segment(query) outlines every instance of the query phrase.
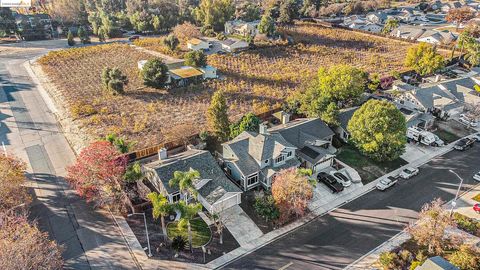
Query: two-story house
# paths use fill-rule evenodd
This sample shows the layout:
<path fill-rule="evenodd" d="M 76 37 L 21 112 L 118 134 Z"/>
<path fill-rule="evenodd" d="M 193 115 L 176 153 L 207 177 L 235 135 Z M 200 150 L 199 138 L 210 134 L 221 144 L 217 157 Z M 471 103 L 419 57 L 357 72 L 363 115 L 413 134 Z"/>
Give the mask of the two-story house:
<path fill-rule="evenodd" d="M 222 157 L 225 167 L 226 173 L 246 191 L 259 186 L 269 189 L 275 176 L 280 170 L 300 166 L 313 169 L 315 171 L 328 167 L 332 164 L 335 150 L 331 145 L 332 138 L 334 134 L 332 130 L 320 119 L 312 118 L 304 118 L 286 122 L 283 124 L 268 129 L 266 124 L 260 124 L 259 133 L 246 131 L 241 134 L 229 142 L 223 144 L 223 152 Z"/>
<path fill-rule="evenodd" d="M 241 203 L 241 195 L 242 191 L 233 183 L 228 179 L 211 154 L 207 151 L 191 149 L 181 153 L 169 156 L 164 148 L 159 151 L 159 159 L 149 163 L 143 164 L 142 169 L 150 182 L 156 191 L 166 196 L 171 204 L 180 200 L 189 200 L 186 195 L 181 193 L 178 186 L 170 186 L 169 182 L 173 177 L 175 171 L 180 171 L 184 172 L 192 170 L 197 170 L 200 174 L 200 178 L 194 181 L 195 188 L 198 192 L 197 200 L 211 213 L 219 212 Z"/>

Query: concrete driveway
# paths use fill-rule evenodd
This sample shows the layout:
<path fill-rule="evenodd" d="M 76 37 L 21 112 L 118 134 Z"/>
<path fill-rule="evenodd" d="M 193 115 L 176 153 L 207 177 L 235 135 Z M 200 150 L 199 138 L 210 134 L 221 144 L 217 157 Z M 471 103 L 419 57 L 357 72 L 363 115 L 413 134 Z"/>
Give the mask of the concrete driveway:
<path fill-rule="evenodd" d="M 221 214 L 225 219 L 225 225 L 230 232 L 241 246 L 245 245 L 251 241 L 258 238 L 264 234 L 261 231 L 238 204 L 223 211 Z"/>
<path fill-rule="evenodd" d="M 480 193 L 480 185 L 477 185 L 477 186 L 460 198 L 457 202 L 455 212 L 457 212 L 468 217 L 478 220 L 480 220 L 480 214 L 475 212 L 473 209 L 473 205 L 480 202 L 473 200 L 473 197 Z"/>

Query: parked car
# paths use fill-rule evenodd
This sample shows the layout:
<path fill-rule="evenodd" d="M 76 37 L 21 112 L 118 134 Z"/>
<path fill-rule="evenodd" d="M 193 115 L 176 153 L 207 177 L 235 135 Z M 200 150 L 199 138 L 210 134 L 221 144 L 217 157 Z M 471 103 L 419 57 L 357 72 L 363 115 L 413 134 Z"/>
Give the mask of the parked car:
<path fill-rule="evenodd" d="M 433 134 L 433 135 L 435 139 L 435 141 L 433 145 L 439 147 L 443 146 L 445 145 L 444 141 L 440 139 L 437 135 Z"/>
<path fill-rule="evenodd" d="M 391 187 L 397 183 L 398 181 L 398 177 L 394 177 L 390 176 L 389 177 L 382 179 L 377 183 L 376 188 L 379 190 L 383 191 Z"/>
<path fill-rule="evenodd" d="M 476 173 L 473 177 L 474 180 L 480 181 L 480 172 Z"/>
<path fill-rule="evenodd" d="M 222 50 L 218 50 L 220 51 L 217 51 L 217 54 L 221 55 L 225 55 L 226 53 L 226 52 Z"/>
<path fill-rule="evenodd" d="M 474 140 L 477 142 L 480 142 L 480 133 L 477 133 L 473 135 L 472 138 Z"/>
<path fill-rule="evenodd" d="M 350 179 L 345 175 L 342 173 L 338 171 L 331 171 L 330 174 L 332 176 L 337 180 L 337 182 L 341 183 L 344 187 L 347 187 L 351 185 L 352 183 Z"/>
<path fill-rule="evenodd" d="M 141 39 L 140 38 L 140 36 L 138 35 L 133 35 L 131 36 L 127 39 L 131 42 L 137 40 Z"/>
<path fill-rule="evenodd" d="M 317 176 L 317 180 L 320 182 L 324 183 L 333 193 L 337 193 L 342 191 L 344 190 L 344 186 L 338 182 L 337 181 L 334 177 L 324 172 L 320 172 Z"/>
<path fill-rule="evenodd" d="M 458 150 L 463 151 L 470 147 L 473 147 L 475 140 L 470 138 L 463 138 L 454 145 L 454 149 Z"/>
<path fill-rule="evenodd" d="M 399 175 L 401 178 L 405 179 L 409 179 L 414 176 L 415 176 L 419 173 L 419 169 L 418 168 L 408 167 L 409 168 L 405 168 Z"/>
<path fill-rule="evenodd" d="M 476 127 L 478 125 L 476 121 L 472 119 L 471 119 L 465 115 L 463 114 L 461 114 L 459 120 L 459 122 L 470 127 Z"/>
<path fill-rule="evenodd" d="M 480 204 L 478 203 L 473 206 L 473 210 L 477 213 L 480 214 Z"/>

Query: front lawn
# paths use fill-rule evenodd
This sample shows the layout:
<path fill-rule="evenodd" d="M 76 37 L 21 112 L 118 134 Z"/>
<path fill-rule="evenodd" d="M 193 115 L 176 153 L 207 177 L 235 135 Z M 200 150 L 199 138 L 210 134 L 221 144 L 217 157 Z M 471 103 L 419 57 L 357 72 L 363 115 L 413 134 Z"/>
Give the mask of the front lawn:
<path fill-rule="evenodd" d="M 461 138 L 460 137 L 452 133 L 442 129 L 438 129 L 434 132 L 433 133 L 435 134 L 441 139 L 446 143 L 444 144 L 448 144 L 457 140 Z"/>
<path fill-rule="evenodd" d="M 472 198 L 474 200 L 478 202 L 480 202 L 480 193 L 478 194 Z"/>
<path fill-rule="evenodd" d="M 207 244 L 210 240 L 211 236 L 211 231 L 209 227 L 200 217 L 191 221 L 192 239 L 192 246 L 197 248 Z M 186 227 L 181 229 L 177 227 L 178 222 L 172 222 L 167 225 L 167 234 L 170 239 L 172 239 L 179 235 L 183 237 L 188 242 L 188 231 Z"/>
<path fill-rule="evenodd" d="M 336 158 L 341 161 L 345 163 L 355 169 L 359 174 L 362 179 L 362 183 L 366 184 L 386 174 L 407 164 L 408 162 L 400 158 L 396 160 L 388 162 L 377 162 L 371 159 L 366 157 L 359 152 L 356 148 L 348 144 L 347 144 L 340 148 Z"/>

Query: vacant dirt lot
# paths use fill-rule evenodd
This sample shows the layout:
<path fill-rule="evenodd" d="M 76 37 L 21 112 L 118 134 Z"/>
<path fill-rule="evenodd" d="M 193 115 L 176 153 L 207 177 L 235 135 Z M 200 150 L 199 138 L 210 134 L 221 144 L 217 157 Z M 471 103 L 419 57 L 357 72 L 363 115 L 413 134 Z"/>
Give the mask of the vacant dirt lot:
<path fill-rule="evenodd" d="M 312 79 L 319 67 L 343 63 L 350 64 L 364 69 L 369 72 L 376 72 L 384 75 L 404 70 L 403 61 L 406 50 L 412 44 L 370 36 L 343 30 L 322 28 L 305 24 L 281 30 L 293 37 L 298 44 L 259 49 L 242 53 L 236 56 L 214 55 L 209 57 L 209 63 L 219 69 L 222 79 L 182 89 L 160 90 L 144 87 L 138 73 L 137 61 L 154 57 L 127 45 L 114 44 L 53 52 L 38 61 L 57 90 L 57 101 L 66 106 L 68 115 L 76 126 L 90 138 L 99 138 L 111 133 L 115 133 L 137 142 L 135 149 L 147 147 L 175 137 L 179 134 L 199 132 L 205 125 L 205 113 L 213 91 L 222 90 L 227 91 L 232 118 L 236 118 L 247 111 L 263 112 L 279 105 L 290 94 L 301 89 L 304 84 Z M 104 67 L 118 67 L 128 76 L 129 82 L 124 96 L 114 96 L 102 91 L 100 75 Z"/>

